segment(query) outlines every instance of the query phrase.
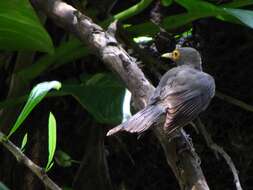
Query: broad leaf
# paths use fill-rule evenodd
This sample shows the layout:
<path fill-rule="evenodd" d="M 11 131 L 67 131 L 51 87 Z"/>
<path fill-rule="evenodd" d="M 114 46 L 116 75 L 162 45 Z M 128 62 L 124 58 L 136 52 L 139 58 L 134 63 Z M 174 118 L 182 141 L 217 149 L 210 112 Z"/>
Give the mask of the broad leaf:
<path fill-rule="evenodd" d="M 238 8 L 246 6 L 251 5 L 253 4 L 253 1 L 251 0 L 235 0 L 228 3 L 222 4 L 220 5 L 223 6 L 227 8 Z"/>
<path fill-rule="evenodd" d="M 48 157 L 48 161 L 46 167 L 46 171 L 49 171 L 52 166 L 53 162 L 52 163 L 56 147 L 57 137 L 57 126 L 56 121 L 54 115 L 50 112 L 49 116 L 48 125 L 48 154 L 49 152 Z"/>
<path fill-rule="evenodd" d="M 99 122 L 101 123 L 116 124 L 121 122 L 122 118 L 122 107 L 125 90 L 124 86 L 113 76 L 110 74 L 100 73 L 95 75 L 87 77 L 81 77 L 82 84 L 64 84 L 61 91 L 65 94 L 71 94 L 74 98 L 78 100 L 83 107 Z"/>
<path fill-rule="evenodd" d="M 234 23 L 238 23 L 238 20 L 245 25 L 249 27 L 253 28 L 253 20 L 252 22 L 253 16 L 253 11 L 252 11 L 237 9 L 226 8 L 226 4 L 225 4 L 221 6 L 216 6 L 210 3 L 204 1 L 198 0 L 191 1 L 187 0 L 175 0 L 177 3 L 183 6 L 187 9 L 189 13 L 188 17 L 189 21 L 190 21 L 209 16 L 213 16 L 224 21 L 226 21 Z M 238 3 L 236 4 L 228 4 L 228 7 L 235 6 L 242 6 L 246 4 L 242 2 Z M 253 1 L 251 1 L 251 4 L 253 4 Z M 246 3 L 249 4 L 249 2 Z"/>
<path fill-rule="evenodd" d="M 192 13 L 203 14 L 207 13 L 212 14 L 216 14 L 220 11 L 219 7 L 207 2 L 199 0 L 175 0 L 175 2 L 176 2 L 184 7 L 188 10 L 188 12 Z"/>
<path fill-rule="evenodd" d="M 60 46 L 56 48 L 54 54 L 51 55 L 49 54 L 43 56 L 39 59 L 32 65 L 19 71 L 20 72 L 16 73 L 22 77 L 22 79 L 29 81 L 33 79 L 39 75 L 44 71 L 49 68 L 56 68 L 64 64 L 69 63 L 70 63 L 75 60 L 85 56 L 89 53 L 89 50 L 86 48 L 84 46 L 81 42 L 76 39 L 65 42 L 60 45 Z"/>
<path fill-rule="evenodd" d="M 174 1 L 172 0 L 161 0 L 162 5 L 164 6 L 168 6 Z"/>
<path fill-rule="evenodd" d="M 57 81 L 53 81 L 49 82 L 44 82 L 37 85 L 33 88 L 25 105 L 19 116 L 11 130 L 8 136 L 8 138 L 16 131 L 36 105 L 42 100 L 51 89 L 55 89 L 59 90 L 61 87 L 61 83 Z"/>
<path fill-rule="evenodd" d="M 44 52 L 53 53 L 54 49 L 53 50 L 53 45 L 50 37 L 41 24 L 35 13 L 28 0 L 1 0 L 0 3 L 0 50 L 27 50 L 34 51 L 36 50 Z"/>
<path fill-rule="evenodd" d="M 0 190 L 9 190 L 9 188 L 7 188 L 1 181 L 0 183 Z"/>
<path fill-rule="evenodd" d="M 253 28 L 253 11 L 245 10 L 238 9 L 224 8 L 223 10 L 229 14 L 233 16 L 237 19 L 242 23 L 249 27 Z"/>

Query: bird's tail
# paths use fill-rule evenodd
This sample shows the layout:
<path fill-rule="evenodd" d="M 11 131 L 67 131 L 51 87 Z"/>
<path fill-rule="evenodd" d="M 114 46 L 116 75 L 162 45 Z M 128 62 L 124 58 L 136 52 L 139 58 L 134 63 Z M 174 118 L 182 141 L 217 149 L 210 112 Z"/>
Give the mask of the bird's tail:
<path fill-rule="evenodd" d="M 150 128 L 152 124 L 154 124 L 165 111 L 161 106 L 157 105 L 150 105 L 152 106 L 148 106 L 142 110 L 138 112 L 125 122 L 115 127 L 109 131 L 108 130 L 107 136 L 109 136 L 114 134 L 120 131 L 126 131 L 132 133 L 140 133 L 145 131 L 149 128 Z"/>

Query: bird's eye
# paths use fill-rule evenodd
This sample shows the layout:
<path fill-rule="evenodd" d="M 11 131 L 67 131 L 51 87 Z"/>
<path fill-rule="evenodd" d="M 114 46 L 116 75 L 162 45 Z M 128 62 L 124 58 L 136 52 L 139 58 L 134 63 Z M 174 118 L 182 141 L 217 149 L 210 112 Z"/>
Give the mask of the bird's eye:
<path fill-rule="evenodd" d="M 174 60 L 175 59 L 176 60 L 180 58 L 180 52 L 178 50 L 174 50 L 172 54 Z"/>
<path fill-rule="evenodd" d="M 172 53 L 173 58 L 174 60 L 178 60 L 180 58 L 180 54 L 178 50 L 174 50 Z"/>

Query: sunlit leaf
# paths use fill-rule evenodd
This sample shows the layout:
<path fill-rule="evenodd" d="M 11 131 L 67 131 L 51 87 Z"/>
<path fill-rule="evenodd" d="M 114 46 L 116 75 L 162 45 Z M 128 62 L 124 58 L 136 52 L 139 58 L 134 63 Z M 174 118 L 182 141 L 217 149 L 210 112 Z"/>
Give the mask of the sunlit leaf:
<path fill-rule="evenodd" d="M 53 160 L 56 147 L 57 135 L 56 121 L 54 116 L 50 111 L 48 121 L 48 158 L 46 167 L 46 171 L 49 171 L 52 166 L 53 162 L 52 162 Z"/>
<path fill-rule="evenodd" d="M 1 181 L 0 183 L 0 190 L 9 190 L 9 188 L 7 188 Z"/>
<path fill-rule="evenodd" d="M 52 163 L 56 147 L 57 139 L 57 126 L 56 121 L 54 115 L 50 112 L 49 116 L 48 125 L 48 154 L 49 152 L 48 157 L 48 161 L 46 167 L 46 171 L 49 171 L 52 166 L 53 162 Z"/>
<path fill-rule="evenodd" d="M 245 25 L 250 27 L 253 28 L 253 11 L 245 10 L 238 9 L 224 8 L 223 10 L 229 14 L 233 16 L 238 19 L 241 23 L 245 24 Z"/>
<path fill-rule="evenodd" d="M 217 6 L 207 2 L 199 0 L 190 1 L 188 0 L 174 0 L 178 3 L 183 6 L 188 10 L 189 14 L 192 14 L 192 18 L 196 19 L 201 18 L 208 16 L 213 16 L 225 21 L 236 23 L 237 23 L 236 19 L 237 19 L 242 23 L 249 27 L 253 28 L 253 20 L 252 22 L 253 16 L 253 11 L 245 10 L 238 9 L 226 8 L 226 4 L 221 6 Z M 242 3 L 237 2 L 236 6 L 241 6 L 246 4 L 242 2 L 240 2 Z M 228 4 L 229 7 L 234 6 L 236 5 L 234 4 Z M 248 1 L 247 6 L 249 3 Z M 253 4 L 253 2 L 250 3 Z M 193 17 L 196 16 L 196 18 Z"/>
<path fill-rule="evenodd" d="M 50 37 L 41 24 L 34 11 L 28 0 L 1 0 L 0 3 L 0 49 L 5 50 L 14 50 L 12 51 L 21 50 L 27 50 L 34 51 L 36 50 L 44 52 L 53 53 L 54 50 L 52 42 Z"/>
<path fill-rule="evenodd" d="M 23 152 L 24 150 L 24 149 L 27 143 L 28 135 L 27 133 L 26 133 L 23 138 L 22 140 L 21 149 Z"/>
<path fill-rule="evenodd" d="M 133 38 L 134 42 L 139 43 L 147 43 L 153 40 L 153 38 L 152 37 L 144 36 L 141 36 Z"/>
<path fill-rule="evenodd" d="M 61 87 L 61 83 L 57 81 L 53 81 L 49 82 L 44 82 L 37 85 L 33 88 L 25 105 L 14 125 L 11 130 L 8 136 L 8 138 L 16 131 L 34 108 L 46 95 L 51 89 L 55 89 L 59 90 Z"/>

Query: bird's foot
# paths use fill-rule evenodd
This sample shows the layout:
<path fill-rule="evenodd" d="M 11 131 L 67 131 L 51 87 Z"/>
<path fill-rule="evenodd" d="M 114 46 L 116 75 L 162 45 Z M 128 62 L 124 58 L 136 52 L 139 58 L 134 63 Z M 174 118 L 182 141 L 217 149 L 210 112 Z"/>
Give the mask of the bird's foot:
<path fill-rule="evenodd" d="M 190 135 L 186 134 L 184 130 L 181 129 L 181 132 L 183 133 L 181 133 L 184 139 L 186 144 L 185 145 L 184 147 L 180 148 L 180 150 L 178 150 L 178 152 L 179 154 L 183 152 L 184 151 L 190 151 L 191 154 L 195 159 L 198 165 L 202 164 L 201 163 L 201 160 L 197 153 L 196 152 L 192 142 L 192 137 L 191 139 Z"/>

